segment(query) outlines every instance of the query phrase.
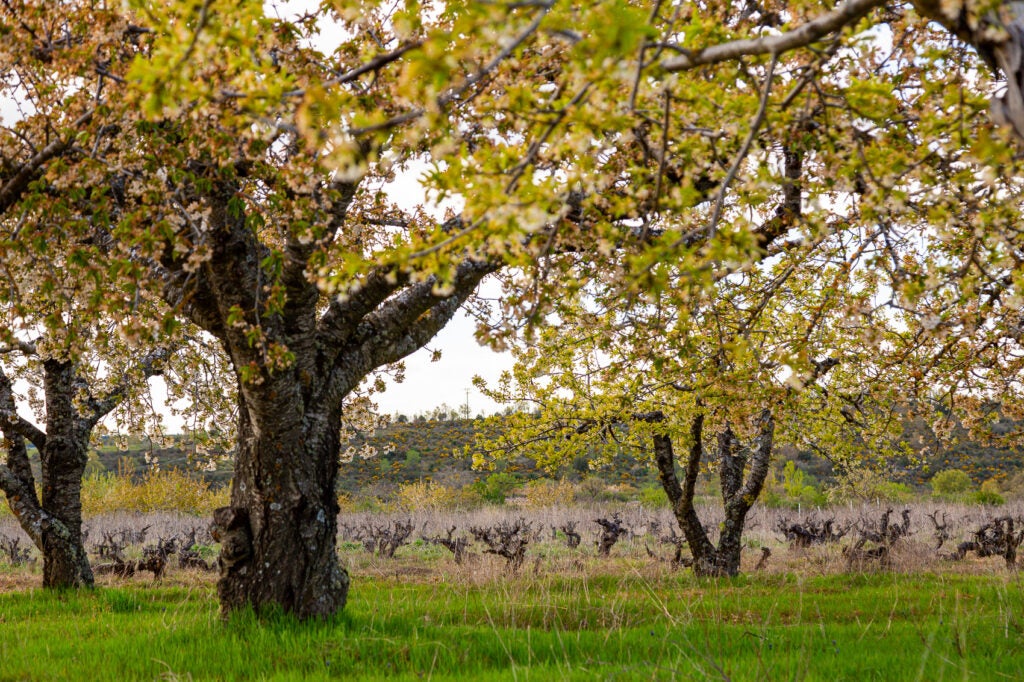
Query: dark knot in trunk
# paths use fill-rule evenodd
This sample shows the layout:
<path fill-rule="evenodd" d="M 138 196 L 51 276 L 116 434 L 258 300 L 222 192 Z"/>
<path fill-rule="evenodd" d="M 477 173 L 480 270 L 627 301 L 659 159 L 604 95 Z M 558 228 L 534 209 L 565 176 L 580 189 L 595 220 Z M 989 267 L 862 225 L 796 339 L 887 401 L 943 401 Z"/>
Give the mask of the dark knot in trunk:
<path fill-rule="evenodd" d="M 252 555 L 252 535 L 248 515 L 244 509 L 232 507 L 223 507 L 215 510 L 210 528 L 212 538 L 221 543 L 221 549 L 218 561 L 222 578 L 233 571 L 242 569 Z"/>

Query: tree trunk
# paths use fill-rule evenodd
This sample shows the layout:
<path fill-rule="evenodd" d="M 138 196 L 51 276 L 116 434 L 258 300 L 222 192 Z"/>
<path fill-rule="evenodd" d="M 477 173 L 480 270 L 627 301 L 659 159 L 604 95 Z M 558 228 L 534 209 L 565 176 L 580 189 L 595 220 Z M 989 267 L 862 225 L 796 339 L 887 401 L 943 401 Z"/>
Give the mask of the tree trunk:
<path fill-rule="evenodd" d="M 0 468 L 0 484 L 19 523 L 43 555 L 43 587 L 48 588 L 76 588 L 93 586 L 94 579 L 82 539 L 81 479 L 86 465 L 90 422 L 80 419 L 74 404 L 77 395 L 73 363 L 48 359 L 44 364 L 44 379 L 47 413 L 47 434 L 18 418 L 10 382 L 0 370 L 0 428 L 7 439 L 7 461 Z M 42 498 L 38 498 L 26 448 L 26 431 L 39 449 L 42 467 Z"/>
<path fill-rule="evenodd" d="M 215 511 L 212 529 L 215 538 L 222 543 L 218 591 L 223 615 L 249 606 L 257 612 L 280 609 L 302 618 L 330 616 L 344 608 L 350 579 L 335 555 L 338 507 L 335 486 L 338 470 L 340 415 L 302 414 L 300 396 L 291 396 L 288 383 L 283 379 L 274 386 L 240 386 L 241 403 L 235 471 L 230 506 Z"/>
<path fill-rule="evenodd" d="M 82 479 L 87 462 L 89 431 L 84 428 L 74 404 L 76 376 L 73 363 L 49 360 L 44 363 L 44 383 L 47 399 L 47 439 L 41 451 L 42 469 L 42 508 L 56 523 L 49 523 L 43 532 L 41 549 L 44 562 L 44 587 L 58 588 L 91 586 L 94 580 L 82 539 L 82 506 L 81 499 Z"/>
<path fill-rule="evenodd" d="M 671 439 L 668 435 L 656 435 L 653 440 L 655 459 L 662 485 L 669 499 L 678 524 L 686 539 L 693 558 L 692 565 L 695 574 L 701 576 L 735 576 L 739 574 L 742 548 L 742 537 L 746 515 L 759 495 L 768 471 L 773 442 L 774 424 L 770 410 L 764 410 L 759 418 L 759 434 L 753 447 L 749 473 L 745 482 L 743 478 L 746 461 L 737 451 L 739 443 L 728 426 L 718 436 L 721 484 L 725 514 L 717 547 L 710 541 L 694 507 L 694 491 L 702 457 L 703 415 L 697 415 L 691 425 L 691 448 L 682 486 L 675 473 L 675 460 Z"/>
<path fill-rule="evenodd" d="M 223 614 L 249 607 L 258 612 L 284 611 L 301 618 L 326 617 L 343 609 L 350 582 L 336 555 L 337 504 L 335 486 L 339 468 L 342 402 L 372 370 L 394 363 L 426 345 L 450 320 L 486 275 L 495 271 L 501 263 L 467 258 L 457 265 L 442 289 L 437 277 L 418 278 L 394 265 L 371 266 L 346 288 L 345 296 L 325 295 L 311 278 L 311 258 L 327 249 L 343 224 L 358 183 L 325 182 L 316 195 L 323 211 L 313 211 L 323 232 L 312 242 L 290 231 L 272 244 L 262 243 L 236 198 L 245 191 L 233 172 L 220 174 L 211 166 L 200 166 L 210 171 L 209 182 L 196 187 L 196 198 L 210 208 L 210 253 L 197 271 L 173 247 L 166 250 L 165 299 L 218 339 L 229 358 L 238 380 L 239 419 L 231 506 L 216 511 L 211 529 L 221 544 L 219 594 Z M 273 283 L 280 284 L 285 302 L 264 295 Z M 278 273 L 271 266 L 274 252 L 283 255 Z"/>
<path fill-rule="evenodd" d="M 76 532 L 61 524 L 50 524 L 43 536 L 42 549 L 44 563 L 43 580 L 43 587 L 61 589 L 87 587 L 93 587 L 94 578 L 81 535 L 80 528 Z"/>
<path fill-rule="evenodd" d="M 82 536 L 81 482 L 86 460 L 85 449 L 77 444 L 69 444 L 66 449 L 49 441 L 44 456 L 42 509 L 48 520 L 41 526 L 41 536 L 37 544 L 43 555 L 43 588 L 68 588 L 89 587 L 95 584 Z"/>

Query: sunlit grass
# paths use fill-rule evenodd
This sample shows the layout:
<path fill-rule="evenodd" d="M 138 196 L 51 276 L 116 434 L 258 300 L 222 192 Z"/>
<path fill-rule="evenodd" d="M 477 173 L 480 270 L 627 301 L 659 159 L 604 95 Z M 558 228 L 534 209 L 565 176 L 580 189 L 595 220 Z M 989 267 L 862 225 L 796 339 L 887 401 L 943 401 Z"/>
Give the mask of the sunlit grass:
<path fill-rule="evenodd" d="M 260 620 L 243 615 L 222 623 L 211 586 L 102 588 L 91 592 L 55 594 L 35 590 L 0 594 L 0 679 L 468 679 L 854 679 L 859 680 L 1018 679 L 1024 667 L 1024 600 L 1018 576 L 860 575 L 809 577 L 778 575 L 726 581 L 698 580 L 682 573 L 651 577 L 628 571 L 622 574 L 523 576 L 474 584 L 437 574 L 426 580 L 357 577 L 346 612 L 326 623 L 299 624 L 285 617 Z"/>

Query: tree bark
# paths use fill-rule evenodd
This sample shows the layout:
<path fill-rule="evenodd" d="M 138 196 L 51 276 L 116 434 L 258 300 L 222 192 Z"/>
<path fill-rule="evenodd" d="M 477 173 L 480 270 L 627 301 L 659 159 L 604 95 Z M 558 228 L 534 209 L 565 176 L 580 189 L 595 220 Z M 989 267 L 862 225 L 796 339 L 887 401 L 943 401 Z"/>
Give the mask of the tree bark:
<path fill-rule="evenodd" d="M 76 380 L 73 362 L 50 360 L 43 363 L 47 414 L 47 430 L 45 434 L 18 417 L 10 382 L 0 370 L 0 427 L 7 442 L 7 461 L 0 469 L 0 484 L 17 519 L 43 556 L 43 587 L 48 588 L 75 588 L 92 586 L 94 582 L 82 536 L 81 482 L 87 460 L 87 450 L 91 425 L 80 418 L 75 408 Z M 42 497 L 37 496 L 26 447 L 26 436 L 30 437 L 40 453 L 42 468 Z"/>
<path fill-rule="evenodd" d="M 684 483 L 681 487 L 675 472 L 675 458 L 671 439 L 668 435 L 660 434 L 654 436 L 654 447 L 655 459 L 662 485 L 670 501 L 674 515 L 694 558 L 694 572 L 702 572 L 698 563 L 714 554 L 714 546 L 710 541 L 693 505 L 694 491 L 700 464 L 702 445 L 703 415 L 698 413 L 691 425 L 692 445 L 685 472 Z"/>
<path fill-rule="evenodd" d="M 747 480 L 743 480 L 745 461 L 737 451 L 739 444 L 728 425 L 718 436 L 721 482 L 725 519 L 722 525 L 717 547 L 710 541 L 693 504 L 695 486 L 703 454 L 703 415 L 697 414 L 691 425 L 691 448 L 686 465 L 684 482 L 681 486 L 675 472 L 676 463 L 671 438 L 663 433 L 653 437 L 654 454 L 660 480 L 672 506 L 674 515 L 691 551 L 694 573 L 701 576 L 734 576 L 739 575 L 745 517 L 761 492 L 768 471 L 773 444 L 774 422 L 770 411 L 765 409 L 758 418 L 759 434 L 754 444 Z"/>
<path fill-rule="evenodd" d="M 76 392 L 76 377 L 73 363 L 67 361 L 47 360 L 44 364 L 44 385 L 47 402 L 47 435 L 45 446 L 41 449 L 42 471 L 42 507 L 57 523 L 49 524 L 43 535 L 44 587 L 72 587 L 91 586 L 94 580 L 82 539 L 82 506 L 81 499 L 82 479 L 87 461 L 90 429 L 84 429 L 74 403 Z"/>
<path fill-rule="evenodd" d="M 335 488 L 338 472 L 340 413 L 303 415 L 292 384 L 282 381 L 270 386 L 240 387 L 241 403 L 237 456 L 231 506 L 216 511 L 212 528 L 215 538 L 222 543 L 218 589 L 223 614 L 251 606 L 257 613 L 278 608 L 303 618 L 326 617 L 342 609 L 347 600 L 349 577 L 336 558 L 337 504 Z"/>

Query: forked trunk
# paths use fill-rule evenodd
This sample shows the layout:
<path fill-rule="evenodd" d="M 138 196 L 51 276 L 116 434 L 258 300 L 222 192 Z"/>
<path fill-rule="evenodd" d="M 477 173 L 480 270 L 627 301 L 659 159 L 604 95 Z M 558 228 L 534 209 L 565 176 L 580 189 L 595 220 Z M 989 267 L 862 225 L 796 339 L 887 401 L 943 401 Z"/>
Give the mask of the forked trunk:
<path fill-rule="evenodd" d="M 223 614 L 250 607 L 257 611 L 282 610 L 303 618 L 328 616 L 342 610 L 348 597 L 349 578 L 336 556 L 337 515 L 339 510 L 335 490 L 338 467 L 339 419 L 301 414 L 297 407 L 301 402 L 273 401 L 258 407 L 251 398 L 241 400 L 237 454 L 230 506 L 215 511 L 212 531 L 221 546 L 218 592 Z"/>
<path fill-rule="evenodd" d="M 350 282 L 343 295 L 328 295 L 319 289 L 311 275 L 326 266 L 321 257 L 329 251 L 356 193 L 358 182 L 324 181 L 309 196 L 316 208 L 303 216 L 314 222 L 314 240 L 290 228 L 267 243 L 260 241 L 264 230 L 254 230 L 240 197 L 248 194 L 247 184 L 259 182 L 254 174 L 242 184 L 235 166 L 227 174 L 204 162 L 195 164 L 210 171 L 204 182 L 193 185 L 196 200 L 209 207 L 210 236 L 209 256 L 197 270 L 183 254 L 169 248 L 162 266 L 168 268 L 164 298 L 221 341 L 239 381 L 238 439 L 231 506 L 216 511 L 212 530 L 222 544 L 218 588 L 223 614 L 244 608 L 291 613 L 299 618 L 326 617 L 343 609 L 350 582 L 336 555 L 337 502 L 335 493 L 343 401 L 373 370 L 397 362 L 427 344 L 450 320 L 486 275 L 495 271 L 501 262 L 466 258 L 455 267 L 442 290 L 436 277 L 417 278 L 394 264 L 373 265 Z"/>
<path fill-rule="evenodd" d="M 656 435 L 653 442 L 655 459 L 662 485 L 668 497 L 678 524 L 685 537 L 693 558 L 692 565 L 695 574 L 702 576 L 737 576 L 740 571 L 743 532 L 746 516 L 761 491 L 768 469 L 773 442 L 774 424 L 770 411 L 764 410 L 759 419 L 759 435 L 751 449 L 749 472 L 744 482 L 744 472 L 747 462 L 732 431 L 727 426 L 718 436 L 721 482 L 725 519 L 721 527 L 717 548 L 710 540 L 694 508 L 694 493 L 703 453 L 703 415 L 696 416 L 691 426 L 691 449 L 684 472 L 684 479 L 681 486 L 675 471 L 675 459 L 670 436 Z"/>

